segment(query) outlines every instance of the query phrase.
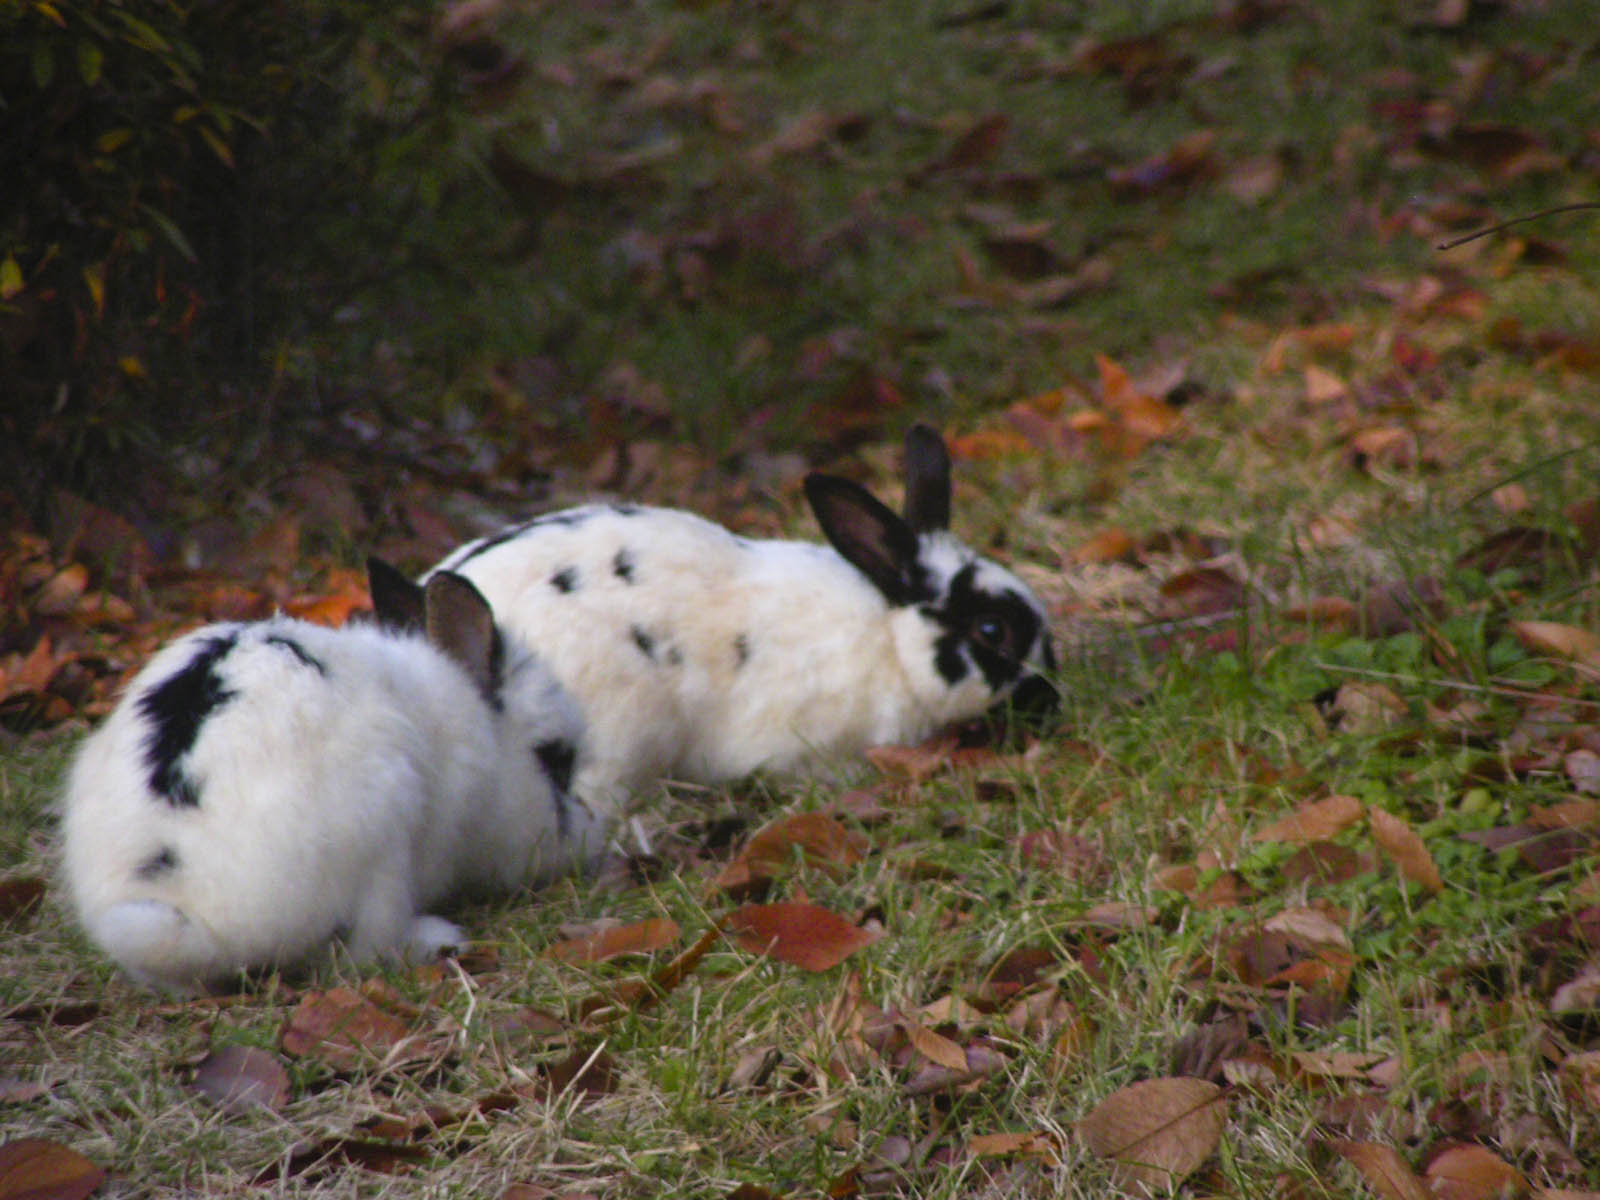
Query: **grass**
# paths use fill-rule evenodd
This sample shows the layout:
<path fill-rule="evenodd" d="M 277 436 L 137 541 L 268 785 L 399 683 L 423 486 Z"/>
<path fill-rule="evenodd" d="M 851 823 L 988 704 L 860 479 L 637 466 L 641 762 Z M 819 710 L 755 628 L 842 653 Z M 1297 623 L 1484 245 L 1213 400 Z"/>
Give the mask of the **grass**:
<path fill-rule="evenodd" d="M 499 955 L 428 973 L 329 966 L 315 987 L 381 977 L 443 1048 L 422 1062 L 334 1067 L 277 1052 L 301 985 L 265 980 L 231 1003 L 168 1004 L 130 987 L 82 940 L 53 896 L 0 936 L 0 1138 L 51 1137 L 113 1171 L 106 1195 L 242 1192 L 277 1163 L 289 1175 L 256 1190 L 301 1195 L 585 1195 L 894 1195 L 1116 1195 L 1113 1168 L 1073 1133 L 1077 1122 L 1127 1084 L 1199 1068 L 1209 1038 L 1228 1062 L 1224 1137 L 1179 1195 L 1349 1196 L 1362 1186 L 1338 1139 L 1388 1144 L 1419 1172 L 1449 1139 L 1486 1147 L 1537 1186 L 1600 1190 L 1600 1121 L 1582 1056 L 1596 1049 L 1593 1016 L 1550 1009 L 1593 952 L 1550 924 L 1600 904 L 1592 848 L 1562 864 L 1465 840 L 1586 794 L 1563 764 L 1593 728 L 1594 683 L 1515 638 L 1516 619 L 1600 627 L 1591 544 L 1571 506 L 1594 499 L 1600 384 L 1584 356 L 1600 336 L 1594 227 L 1575 217 L 1539 229 L 1562 252 L 1507 238 L 1433 255 L 1450 204 L 1502 214 L 1584 196 L 1580 144 L 1593 119 L 1591 23 L 1560 4 L 1436 30 L 1360 4 L 1318 5 L 1241 31 L 1207 5 L 1008 6 L 1000 18 L 949 25 L 957 6 L 641 6 L 543 6 L 508 16 L 498 35 L 551 82 L 461 125 L 460 162 L 484 162 L 495 137 L 574 186 L 546 207 L 451 231 L 464 210 L 440 206 L 438 236 L 461 234 L 459 263 L 438 260 L 382 302 L 424 317 L 356 332 L 401 344 L 413 387 L 431 379 L 460 410 L 610 421 L 582 397 L 619 360 L 668 389 L 667 435 L 713 453 L 832 429 L 855 371 L 892 380 L 913 408 L 969 433 L 1012 430 L 1001 409 L 1091 375 L 1094 351 L 1201 382 L 1180 433 L 1129 456 L 1028 446 L 958 464 L 957 528 L 1021 565 L 1054 605 L 1065 643 L 1063 724 L 1030 754 L 888 786 L 868 859 L 836 875 L 796 863 L 772 892 L 881 922 L 884 939 L 817 975 L 718 942 L 675 990 L 604 1025 L 583 1016 L 585 998 L 659 968 L 676 951 L 585 967 L 547 957 L 565 922 L 671 916 L 688 944 L 732 905 L 710 882 L 730 848 L 709 846 L 706 823 L 735 816 L 749 827 L 836 801 L 843 786 L 776 780 L 722 793 L 675 789 L 641 799 L 637 815 L 665 867 L 652 880 L 577 880 L 463 913 L 462 923 Z M 1401 876 L 1363 820 L 1329 838 L 1352 870 L 1324 883 L 1299 871 L 1300 848 L 1252 837 L 1302 803 L 1343 794 L 1404 819 L 1444 877 L 1439 894 Z M 76 727 L 0 747 L 0 880 L 49 875 L 54 797 Z M 1109 255 L 1112 282 L 1054 310 L 1017 299 L 971 208 L 997 202 L 1018 222 L 1041 220 L 1063 261 Z M 1423 97 L 1450 99 L 1460 117 L 1525 125 L 1567 157 L 1568 171 L 1497 175 L 1387 115 Z M 1236 613 L 1150 633 L 1162 582 L 1196 564 L 1156 544 L 1181 525 L 1210 537 L 1251 585 Z M 998 1053 L 993 1075 L 912 1095 L 921 1059 L 849 1022 L 853 1003 L 914 1015 L 953 996 L 973 1008 L 917 1017 L 952 1040 Z M 1348 938 L 1349 984 L 1295 991 L 1263 981 L 1275 919 L 1311 907 Z M 189 1084 L 206 1050 L 236 1043 L 272 1051 L 291 1075 L 284 1108 L 225 1112 Z M 1320 595 L 1362 602 L 1389 584 L 1432 577 L 1438 608 L 1388 636 L 1289 621 L 1286 610 Z M 1144 196 L 1113 195 L 1106 179 L 1202 127 L 1219 130 L 1210 178 Z M 293 1147 L 381 1141 L 377 1117 L 413 1122 L 416 1160 L 305 1167 Z M 1081 67 L 1079 39 L 1153 34 L 1154 67 L 1128 76 Z M 978 169 L 919 175 L 984 114 L 1000 111 L 1010 129 Z M 750 149 L 815 109 L 868 119 L 758 166 Z M 491 373 L 538 354 L 561 359 L 559 395 L 488 393 Z M 547 1064 L 602 1048 L 615 1066 L 607 1088 L 546 1093 Z M 694 102 L 646 103 L 651 78 L 721 90 L 744 130 L 726 133 Z M 1575 537 L 1489 565 L 1462 558 L 1513 522 Z M 969 1155 L 972 1137 L 1003 1132 L 1052 1134 L 1060 1157 Z M 1349 683 L 1382 683 L 1402 710 L 1365 725 L 1330 702 Z M 1240 163 L 1266 155 L 1286 164 L 1277 187 L 1252 203 L 1221 186 Z M 1106 529 L 1123 529 L 1144 552 L 1133 562 L 1078 562 L 1073 551 Z M 1077 838 L 1065 863 L 1030 860 L 1021 838 L 1044 830 Z M 798 369 L 803 345 L 853 330 L 812 377 Z M 643 188 L 604 156 L 654 148 Z M 1411 448 L 1361 454 L 1362 434 L 1399 429 Z M 1343 397 L 1310 397 L 1308 366 L 1346 381 Z M 1010 993 L 1022 950 L 1037 951 L 1038 975 Z M 528 1027 L 530 1008 L 560 1019 L 554 1033 Z M 981 287 L 962 281 L 961 255 L 980 262 Z M 467 1110 L 521 1087 L 505 1110 Z M 873 432 L 865 458 L 890 464 Z"/>

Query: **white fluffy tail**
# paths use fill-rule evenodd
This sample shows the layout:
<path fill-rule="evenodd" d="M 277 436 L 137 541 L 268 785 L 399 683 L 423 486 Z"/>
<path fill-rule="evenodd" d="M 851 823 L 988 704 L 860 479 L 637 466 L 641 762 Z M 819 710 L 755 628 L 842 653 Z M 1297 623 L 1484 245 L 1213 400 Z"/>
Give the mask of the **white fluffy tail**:
<path fill-rule="evenodd" d="M 118 902 L 85 920 L 92 937 L 135 979 L 145 984 L 185 991 L 210 978 L 217 969 L 218 946 L 207 930 L 191 921 L 183 912 L 162 900 L 144 899 Z"/>

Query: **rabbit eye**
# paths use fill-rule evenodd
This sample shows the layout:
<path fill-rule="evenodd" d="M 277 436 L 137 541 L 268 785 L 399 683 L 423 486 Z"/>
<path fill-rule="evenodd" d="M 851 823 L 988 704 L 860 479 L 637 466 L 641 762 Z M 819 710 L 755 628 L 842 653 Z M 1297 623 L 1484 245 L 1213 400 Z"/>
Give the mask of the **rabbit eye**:
<path fill-rule="evenodd" d="M 992 646 L 1001 647 L 1006 643 L 1008 631 L 1006 622 L 998 616 L 989 615 L 980 617 L 974 622 L 973 633 L 977 639 Z"/>

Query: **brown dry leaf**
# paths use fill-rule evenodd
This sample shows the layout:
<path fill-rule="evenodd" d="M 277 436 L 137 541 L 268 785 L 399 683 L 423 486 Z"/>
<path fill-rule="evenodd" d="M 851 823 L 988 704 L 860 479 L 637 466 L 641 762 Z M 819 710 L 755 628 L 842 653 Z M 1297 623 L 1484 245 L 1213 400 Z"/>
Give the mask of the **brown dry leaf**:
<path fill-rule="evenodd" d="M 1255 841 L 1303 844 L 1327 840 L 1357 822 L 1363 814 L 1364 806 L 1355 796 L 1333 795 L 1316 801 L 1300 805 L 1293 813 L 1256 831 L 1253 835 Z"/>
<path fill-rule="evenodd" d="M 328 990 L 307 992 L 289 1016 L 279 1039 L 282 1050 L 295 1057 L 316 1057 L 336 1070 L 346 1070 L 374 1059 L 395 1063 L 431 1057 L 435 1050 L 411 1034 L 411 1022 L 388 1007 L 381 1007 L 370 997 L 345 986 Z"/>
<path fill-rule="evenodd" d="M 18 1138 L 0 1144 L 0 1200 L 81 1200 L 96 1190 L 105 1178 L 104 1170 L 76 1151 L 52 1141 L 40 1138 Z"/>
<path fill-rule="evenodd" d="M 671 918 L 650 918 L 642 921 L 611 927 L 587 936 L 570 939 L 552 944 L 545 953 L 559 961 L 574 963 L 595 963 L 626 955 L 649 953 L 672 945 L 678 941 L 682 930 Z"/>
<path fill-rule="evenodd" d="M 882 774 L 916 783 L 920 783 L 952 765 L 952 755 L 956 748 L 955 738 L 939 737 L 915 746 L 887 745 L 868 747 L 864 753 L 867 758 Z"/>
<path fill-rule="evenodd" d="M 210 1053 L 198 1064 L 192 1086 L 220 1104 L 227 1111 L 240 1112 L 256 1106 L 279 1109 L 287 1102 L 290 1092 L 290 1077 L 277 1057 L 260 1048 L 236 1044 L 222 1047 Z"/>
<path fill-rule="evenodd" d="M 1527 1182 L 1516 1169 L 1482 1146 L 1474 1145 L 1461 1145 L 1447 1148 L 1433 1157 L 1423 1173 L 1430 1189 L 1437 1200 L 1501 1200 L 1526 1194 Z"/>
<path fill-rule="evenodd" d="M 309 1181 L 320 1179 L 344 1167 L 355 1167 L 381 1174 L 399 1174 L 432 1157 L 434 1151 L 425 1146 L 391 1141 L 335 1135 L 318 1140 L 297 1143 L 285 1158 L 275 1161 L 251 1180 L 257 1187 L 264 1187 L 293 1178 Z"/>
<path fill-rule="evenodd" d="M 1521 644 L 1534 653 L 1545 654 L 1568 659 L 1586 668 L 1600 671 L 1600 635 L 1578 627 L 1553 622 L 1520 620 L 1508 622 L 1508 628 Z"/>
<path fill-rule="evenodd" d="M 1166 619 L 1181 619 L 1213 615 L 1235 611 L 1243 605 L 1246 593 L 1244 584 L 1225 568 L 1212 565 L 1202 565 L 1181 571 L 1165 580 L 1159 589 L 1162 600 L 1156 615 Z"/>
<path fill-rule="evenodd" d="M 1586 828 L 1600 824 L 1600 802 L 1589 800 L 1572 800 L 1545 806 L 1534 806 L 1530 812 L 1527 824 L 1539 829 Z M 1574 756 L 1568 755 L 1568 761 Z M 1573 754 L 1587 753 L 1580 751 Z"/>
<path fill-rule="evenodd" d="M 1333 1142 L 1333 1149 L 1354 1166 L 1381 1200 L 1432 1200 L 1427 1186 L 1412 1170 L 1403 1157 L 1391 1147 L 1377 1143 L 1340 1140 Z"/>
<path fill-rule="evenodd" d="M 1070 562 L 1078 564 L 1089 564 L 1132 561 L 1135 549 L 1135 543 L 1129 534 L 1119 527 L 1112 527 L 1101 531 L 1075 547 L 1067 556 Z"/>
<path fill-rule="evenodd" d="M 1304 846 L 1283 863 L 1281 872 L 1285 881 L 1292 884 L 1304 883 L 1326 885 L 1345 882 L 1369 868 L 1361 854 L 1351 848 L 1327 841 L 1314 841 Z"/>
<path fill-rule="evenodd" d="M 1422 840 L 1403 819 L 1377 807 L 1372 807 L 1368 809 L 1369 824 L 1375 839 L 1407 879 L 1420 884 L 1428 890 L 1434 892 L 1442 891 L 1444 886 L 1436 865 Z"/>
<path fill-rule="evenodd" d="M 1409 710 L 1404 700 L 1391 689 L 1379 683 L 1360 681 L 1352 681 L 1339 686 L 1331 710 L 1340 716 L 1340 729 L 1359 735 L 1378 733 L 1393 727 L 1407 716 Z"/>
<path fill-rule="evenodd" d="M 86 567 L 77 562 L 62 568 L 49 578 L 33 596 L 31 606 L 35 613 L 42 616 L 63 616 L 73 612 L 88 586 L 89 573 Z"/>
<path fill-rule="evenodd" d="M 1146 441 L 1159 439 L 1176 433 L 1182 428 L 1183 418 L 1179 410 L 1138 388 L 1125 368 L 1105 355 L 1095 354 L 1103 403 L 1125 429 L 1136 437 Z"/>
<path fill-rule="evenodd" d="M 541 1070 L 550 1095 L 557 1095 L 571 1090 L 586 1101 L 615 1092 L 618 1084 L 619 1070 L 617 1063 L 605 1050 L 578 1047 L 568 1058 L 544 1065 Z"/>
<path fill-rule="evenodd" d="M 834 818 L 824 813 L 811 812 L 797 814 L 779 820 L 759 830 L 719 875 L 715 884 L 728 892 L 746 889 L 756 883 L 777 878 L 788 865 L 797 849 L 806 865 L 823 870 L 835 879 L 865 858 L 871 847 L 866 838 L 850 830 Z"/>
<path fill-rule="evenodd" d="M 1191 1077 L 1167 1077 L 1143 1081 L 1118 1090 L 1099 1103 L 1076 1127 L 1092 1154 L 1117 1161 L 1122 1178 L 1156 1192 L 1170 1188 L 1196 1170 L 1217 1149 L 1227 1116 L 1222 1089 L 1208 1081 Z"/>
<path fill-rule="evenodd" d="M 976 1041 L 963 1049 L 965 1066 L 957 1069 L 929 1062 L 913 1073 L 904 1086 L 905 1095 L 913 1097 L 923 1096 L 954 1089 L 969 1091 L 981 1085 L 981 1081 L 1002 1068 L 1006 1061 L 1003 1055 L 990 1045 Z"/>
<path fill-rule="evenodd" d="M 949 1039 L 902 1015 L 895 1020 L 905 1033 L 913 1048 L 926 1059 L 955 1071 L 967 1071 L 967 1057 L 962 1047 Z"/>
<path fill-rule="evenodd" d="M 0 922 L 12 920 L 32 912 L 44 898 L 47 888 L 45 880 L 37 877 L 25 876 L 0 881 Z"/>
<path fill-rule="evenodd" d="M 1212 171 L 1214 167 L 1211 151 L 1217 135 L 1214 129 L 1201 129 L 1179 139 L 1165 151 L 1130 166 L 1108 170 L 1107 179 L 1114 192 L 1125 197 L 1147 196 L 1169 187 L 1184 185 Z"/>
<path fill-rule="evenodd" d="M 884 935 L 856 926 L 834 912 L 809 903 L 786 902 L 763 905 L 745 905 L 728 916 L 724 924 L 729 934 L 747 951 L 766 955 L 816 972 L 828 970 L 853 953 L 880 939 Z"/>
<path fill-rule="evenodd" d="M 1312 364 L 1305 368 L 1306 397 L 1309 404 L 1322 405 L 1348 396 L 1350 391 L 1349 386 L 1341 377 L 1322 367 Z"/>
<path fill-rule="evenodd" d="M 1321 948 L 1328 947 L 1345 951 L 1352 950 L 1351 942 L 1344 928 L 1319 909 L 1313 908 L 1297 907 L 1284 910 L 1262 924 L 1265 930 L 1286 935 L 1301 945 Z"/>
<path fill-rule="evenodd" d="M 721 925 L 713 925 L 691 946 L 652 974 L 648 980 L 632 980 L 585 998 L 579 1005 L 579 1011 L 587 1019 L 601 1024 L 616 1019 L 629 1012 L 642 1010 L 657 1002 L 679 986 L 682 982 L 699 964 L 723 931 Z"/>

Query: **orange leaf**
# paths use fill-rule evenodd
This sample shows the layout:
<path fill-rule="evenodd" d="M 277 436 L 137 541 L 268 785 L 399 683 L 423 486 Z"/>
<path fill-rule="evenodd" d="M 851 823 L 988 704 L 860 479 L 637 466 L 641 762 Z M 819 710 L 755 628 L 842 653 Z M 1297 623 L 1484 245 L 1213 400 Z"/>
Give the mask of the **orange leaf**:
<path fill-rule="evenodd" d="M 856 926 L 837 914 L 812 904 L 788 902 L 763 905 L 745 905 L 730 915 L 725 924 L 729 933 L 743 948 L 813 971 L 826 971 L 851 954 L 878 940 L 882 935 Z"/>
<path fill-rule="evenodd" d="M 968 1140 L 967 1149 L 973 1155 L 979 1157 L 1007 1156 L 1016 1154 L 1039 1156 L 1053 1163 L 1058 1159 L 1060 1147 L 1058 1140 L 1048 1131 L 1023 1133 L 1002 1133 L 975 1135 Z"/>
<path fill-rule="evenodd" d="M 1368 811 L 1369 824 L 1375 839 L 1407 879 L 1420 884 L 1428 890 L 1434 892 L 1442 891 L 1444 885 L 1436 866 L 1420 836 L 1401 818 L 1372 806 Z"/>
<path fill-rule="evenodd" d="M 104 1171 L 78 1152 L 58 1143 L 40 1138 L 20 1138 L 0 1144 L 0 1200 L 80 1200 L 96 1190 L 105 1177 Z"/>
<path fill-rule="evenodd" d="M 1126 531 L 1118 527 L 1111 527 L 1093 536 L 1073 549 L 1068 556 L 1071 562 L 1080 564 L 1105 563 L 1128 560 L 1132 557 L 1135 547 L 1133 540 Z"/>
<path fill-rule="evenodd" d="M 1365 810 L 1360 801 L 1351 796 L 1333 795 L 1320 800 L 1300 805 L 1293 813 L 1256 831 L 1253 836 L 1255 841 L 1300 844 L 1326 840 L 1358 821 Z"/>
<path fill-rule="evenodd" d="M 965 1051 L 956 1043 L 915 1022 L 902 1018 L 898 1022 L 905 1032 L 913 1048 L 924 1057 L 937 1064 L 956 1071 L 966 1071 L 968 1067 Z"/>
<path fill-rule="evenodd" d="M 1461 1145 L 1447 1148 L 1435 1156 L 1426 1167 L 1424 1175 L 1434 1196 L 1442 1200 L 1492 1200 L 1525 1194 L 1528 1184 L 1516 1169 L 1482 1146 L 1474 1145 Z"/>
<path fill-rule="evenodd" d="M 1391 1147 L 1376 1143 L 1339 1140 L 1333 1143 L 1334 1149 L 1355 1167 L 1375 1193 L 1383 1200 L 1433 1200 L 1426 1186 L 1411 1169 L 1402 1156 Z"/>
<path fill-rule="evenodd" d="M 1511 621 L 1507 626 L 1521 644 L 1532 652 L 1570 659 L 1590 668 L 1600 668 L 1600 635 L 1575 626 L 1543 621 Z"/>
<path fill-rule="evenodd" d="M 672 945 L 679 939 L 681 931 L 677 923 L 669 918 L 654 918 L 612 927 L 589 936 L 557 942 L 548 948 L 547 954 L 560 961 L 578 963 L 596 963 L 624 955 L 649 953 Z"/>

